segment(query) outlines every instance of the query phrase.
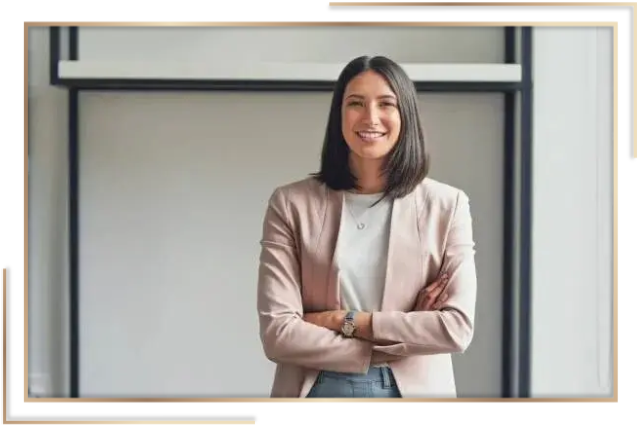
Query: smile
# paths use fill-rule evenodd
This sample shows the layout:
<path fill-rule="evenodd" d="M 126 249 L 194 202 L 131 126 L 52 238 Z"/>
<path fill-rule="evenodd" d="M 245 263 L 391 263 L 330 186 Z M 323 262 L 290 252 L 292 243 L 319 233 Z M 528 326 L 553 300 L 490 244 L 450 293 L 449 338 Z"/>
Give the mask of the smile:
<path fill-rule="evenodd" d="M 356 133 L 360 138 L 361 139 L 365 141 L 374 141 L 380 139 L 386 135 L 386 133 L 380 132 L 360 131 L 361 132 L 356 132 Z"/>

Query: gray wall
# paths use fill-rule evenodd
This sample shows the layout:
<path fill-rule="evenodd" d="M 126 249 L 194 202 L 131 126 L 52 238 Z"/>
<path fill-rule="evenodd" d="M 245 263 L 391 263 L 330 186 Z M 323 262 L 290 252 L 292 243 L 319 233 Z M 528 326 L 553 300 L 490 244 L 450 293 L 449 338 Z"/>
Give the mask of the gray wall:
<path fill-rule="evenodd" d="M 274 366 L 264 358 L 259 339 L 255 303 L 261 223 L 268 197 L 275 186 L 303 177 L 317 168 L 331 94 L 214 94 L 89 94 L 82 97 L 83 123 L 81 165 L 80 277 L 81 299 L 81 388 L 83 395 L 195 395 L 268 396 Z M 457 359 L 456 370 L 461 393 L 487 395 L 499 393 L 500 379 L 501 196 L 502 106 L 501 95 L 433 95 L 421 95 L 421 107 L 434 149 L 434 177 L 464 188 L 472 199 L 477 228 L 479 280 L 480 284 L 477 338 L 470 351 Z"/>

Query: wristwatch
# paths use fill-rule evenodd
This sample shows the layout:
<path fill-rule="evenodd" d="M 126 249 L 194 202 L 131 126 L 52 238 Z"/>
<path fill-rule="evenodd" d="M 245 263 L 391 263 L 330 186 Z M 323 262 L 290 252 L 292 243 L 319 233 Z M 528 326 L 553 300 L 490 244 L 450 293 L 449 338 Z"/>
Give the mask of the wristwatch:
<path fill-rule="evenodd" d="M 353 337 L 356 329 L 355 320 L 355 311 L 349 311 L 345 316 L 341 330 L 344 336 L 349 338 Z"/>

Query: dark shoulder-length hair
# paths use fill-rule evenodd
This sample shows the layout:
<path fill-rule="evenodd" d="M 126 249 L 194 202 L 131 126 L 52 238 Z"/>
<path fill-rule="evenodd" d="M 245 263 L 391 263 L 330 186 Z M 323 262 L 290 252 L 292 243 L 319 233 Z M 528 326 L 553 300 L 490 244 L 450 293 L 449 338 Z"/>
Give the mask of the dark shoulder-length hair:
<path fill-rule="evenodd" d="M 400 198 L 408 194 L 427 176 L 429 168 L 429 156 L 426 149 L 418 108 L 416 90 L 412 81 L 403 69 L 391 59 L 381 56 L 361 56 L 348 63 L 339 76 L 333 94 L 321 157 L 321 166 L 319 171 L 311 175 L 334 190 L 347 190 L 358 189 L 356 180 L 349 166 L 349 149 L 342 132 L 342 106 L 344 93 L 348 83 L 360 73 L 371 70 L 382 76 L 396 95 L 401 119 L 401 127 L 397 144 L 391 150 L 383 170 L 386 177 L 386 186 L 383 197 Z"/>

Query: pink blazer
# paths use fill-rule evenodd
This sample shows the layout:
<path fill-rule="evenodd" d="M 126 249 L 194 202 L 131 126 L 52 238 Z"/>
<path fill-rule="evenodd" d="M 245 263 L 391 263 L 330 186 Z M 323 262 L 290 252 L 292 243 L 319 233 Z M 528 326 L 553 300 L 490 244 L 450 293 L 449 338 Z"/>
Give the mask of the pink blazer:
<path fill-rule="evenodd" d="M 337 333 L 304 321 L 303 312 L 341 309 L 339 272 L 334 255 L 342 208 L 342 193 L 331 189 L 311 178 L 276 188 L 270 198 L 264 220 L 259 272 L 257 303 L 261 339 L 266 357 L 277 364 L 271 397 L 306 397 L 321 370 L 364 373 L 368 370 L 373 349 L 404 357 L 389 364 L 403 397 L 456 397 L 456 389 L 451 354 L 464 351 L 472 341 L 477 287 L 474 244 L 469 199 L 463 191 L 427 178 L 409 195 L 393 202 L 386 282 L 381 311 L 372 315 L 372 326 L 375 339 L 394 341 L 392 345 L 378 345 L 358 339 L 346 338 Z M 449 273 L 448 302 L 438 311 L 414 311 L 418 292 L 434 281 L 441 272 Z"/>

